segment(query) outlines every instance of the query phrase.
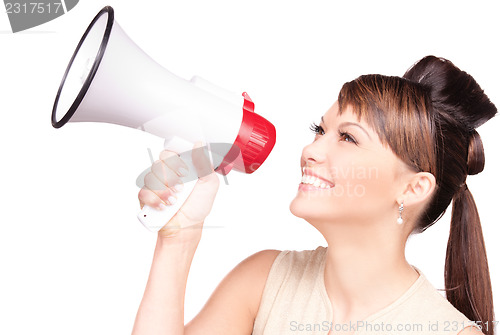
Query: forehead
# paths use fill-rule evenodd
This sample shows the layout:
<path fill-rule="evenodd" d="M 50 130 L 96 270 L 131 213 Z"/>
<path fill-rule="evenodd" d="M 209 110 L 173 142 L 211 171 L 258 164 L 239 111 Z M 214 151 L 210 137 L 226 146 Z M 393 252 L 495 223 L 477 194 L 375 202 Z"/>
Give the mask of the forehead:
<path fill-rule="evenodd" d="M 367 128 L 366 130 L 372 130 L 368 123 L 359 116 L 355 114 L 351 106 L 347 105 L 341 113 L 340 113 L 338 101 L 335 102 L 327 111 L 322 118 L 323 122 L 328 123 L 334 122 L 338 123 L 350 121 L 348 122 L 356 122 L 363 126 Z"/>

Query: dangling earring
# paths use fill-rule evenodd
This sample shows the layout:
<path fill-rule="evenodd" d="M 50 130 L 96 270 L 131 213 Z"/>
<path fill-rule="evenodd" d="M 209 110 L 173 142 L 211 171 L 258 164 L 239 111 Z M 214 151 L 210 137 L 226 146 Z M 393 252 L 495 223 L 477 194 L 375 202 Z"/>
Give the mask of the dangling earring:
<path fill-rule="evenodd" d="M 404 202 L 402 202 L 399 207 L 399 215 L 397 219 L 397 223 L 401 225 L 402 223 L 403 225 L 402 213 L 404 208 L 403 203 Z"/>

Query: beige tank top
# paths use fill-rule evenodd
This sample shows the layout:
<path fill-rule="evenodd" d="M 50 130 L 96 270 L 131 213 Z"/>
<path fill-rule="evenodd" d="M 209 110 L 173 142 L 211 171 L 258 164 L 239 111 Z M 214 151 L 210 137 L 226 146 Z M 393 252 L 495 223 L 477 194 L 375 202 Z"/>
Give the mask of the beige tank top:
<path fill-rule="evenodd" d="M 324 283 L 324 270 L 327 248 L 319 247 L 314 250 L 294 251 L 286 250 L 281 252 L 274 261 L 266 282 L 258 313 L 256 317 L 252 335 L 279 335 L 284 334 L 305 335 L 334 334 L 338 331 L 348 332 L 357 329 L 353 334 L 402 334 L 406 335 L 419 334 L 439 335 L 444 334 L 457 334 L 466 327 L 472 325 L 471 321 L 438 292 L 417 267 L 411 265 L 420 275 L 408 290 L 395 301 L 379 311 L 362 320 L 347 324 L 332 324 L 332 311 L 330 302 Z"/>

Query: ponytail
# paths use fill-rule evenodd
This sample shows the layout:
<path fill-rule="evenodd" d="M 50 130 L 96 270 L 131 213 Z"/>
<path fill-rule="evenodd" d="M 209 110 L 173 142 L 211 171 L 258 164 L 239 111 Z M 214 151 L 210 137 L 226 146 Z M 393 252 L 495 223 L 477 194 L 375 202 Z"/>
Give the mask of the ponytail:
<path fill-rule="evenodd" d="M 431 56 L 427 56 L 418 62 L 405 73 L 403 77 L 426 87 L 433 107 L 434 115 L 432 120 L 436 126 L 435 139 L 437 154 L 436 169 L 437 190 L 416 229 L 421 232 L 435 223 L 444 213 L 448 206 L 452 201 L 452 215 L 445 264 L 445 288 L 447 300 L 471 321 L 476 322 L 484 334 L 493 335 L 492 323 L 494 319 L 494 313 L 491 282 L 482 230 L 479 215 L 472 195 L 465 182 L 468 175 L 478 174 L 484 169 L 485 157 L 481 138 L 475 129 L 496 115 L 497 109 L 471 75 L 461 70 L 448 60 Z"/>
<path fill-rule="evenodd" d="M 484 240 L 479 216 L 473 196 L 464 181 L 464 183 L 453 198 L 451 226 L 446 255 L 445 270 L 445 286 L 447 299 L 471 321 L 475 321 L 481 326 L 484 333 L 493 335 L 492 322 L 494 318 L 494 314 L 491 283 Z M 484 169 L 485 161 L 484 150 L 480 135 L 473 129 L 470 133 L 467 157 L 467 174 L 472 175 L 480 173 Z"/>
<path fill-rule="evenodd" d="M 478 212 L 472 194 L 465 184 L 453 199 L 450 233 L 446 252 L 445 271 L 445 282 L 446 296 L 449 302 L 465 315 L 469 320 L 477 322 L 484 334 L 493 335 L 492 323 L 494 316 L 492 290 L 484 240 Z"/>

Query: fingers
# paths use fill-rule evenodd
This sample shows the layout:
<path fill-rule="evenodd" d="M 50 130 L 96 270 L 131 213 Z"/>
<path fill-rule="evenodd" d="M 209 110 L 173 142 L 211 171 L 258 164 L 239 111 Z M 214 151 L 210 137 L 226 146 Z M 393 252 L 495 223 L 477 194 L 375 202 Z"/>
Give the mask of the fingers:
<path fill-rule="evenodd" d="M 161 161 L 172 170 L 176 172 L 179 175 L 186 175 L 189 169 L 185 162 L 179 157 L 179 155 L 174 152 L 166 150 L 165 150 L 160 153 L 160 161 Z"/>
<path fill-rule="evenodd" d="M 159 199 L 151 199 L 151 194 L 147 193 L 147 198 L 143 201 L 140 197 L 140 201 L 141 201 L 150 206 L 158 207 L 162 204 L 159 203 L 162 202 L 166 205 L 173 205 L 176 201 L 175 189 L 167 186 L 157 179 L 153 173 L 148 173 L 145 177 L 145 186 L 142 188 L 149 191 Z"/>
<path fill-rule="evenodd" d="M 159 160 L 153 163 L 151 170 L 144 178 L 144 186 L 140 191 L 138 196 L 140 202 L 141 208 L 145 205 L 159 209 L 164 205 L 172 205 L 177 201 L 176 192 L 182 191 L 183 185 L 181 178 L 188 175 L 189 169 L 187 165 L 179 155 L 171 151 L 165 150 L 161 152 Z M 192 151 L 191 158 L 198 177 L 198 184 L 204 184 L 197 187 L 197 192 L 200 196 L 200 203 L 202 197 L 207 197 L 211 199 L 217 191 L 219 184 L 219 179 L 215 173 L 210 159 L 208 153 L 207 147 L 203 146 L 202 142 L 197 142 Z"/>
<path fill-rule="evenodd" d="M 166 164 L 161 159 L 152 164 L 151 171 L 152 176 L 151 179 L 151 184 L 146 184 L 150 189 L 155 190 L 163 190 L 167 186 L 172 187 L 177 184 L 182 184 L 180 177 L 180 173 L 173 170 Z M 146 180 L 147 174 L 145 178 Z"/>
<path fill-rule="evenodd" d="M 161 159 L 152 164 L 151 171 L 144 178 L 144 186 L 140 191 L 138 196 L 142 208 L 145 205 L 159 209 L 161 209 L 161 205 L 172 205 L 177 201 L 176 193 L 183 189 L 183 183 L 180 176 L 188 171 L 187 166 L 178 155 L 170 151 L 163 151 L 160 156 Z"/>
<path fill-rule="evenodd" d="M 162 205 L 166 205 L 165 204 L 160 198 L 157 194 L 145 187 L 143 187 L 139 192 L 138 196 L 140 204 L 141 209 L 146 205 L 153 208 L 160 209 Z"/>

